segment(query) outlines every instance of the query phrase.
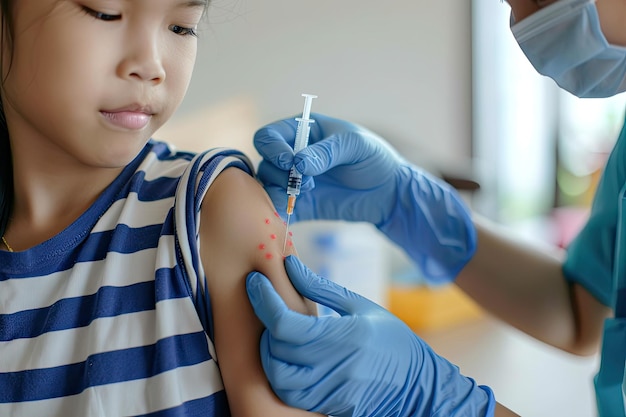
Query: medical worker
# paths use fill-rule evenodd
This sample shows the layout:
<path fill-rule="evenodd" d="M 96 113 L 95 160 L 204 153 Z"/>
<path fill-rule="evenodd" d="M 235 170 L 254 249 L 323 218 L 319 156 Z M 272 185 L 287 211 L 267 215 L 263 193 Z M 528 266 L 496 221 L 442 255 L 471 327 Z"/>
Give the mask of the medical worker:
<path fill-rule="evenodd" d="M 256 132 L 255 145 L 264 158 L 258 173 L 277 206 L 284 207 L 286 175 L 293 163 L 309 179 L 307 192 L 300 196 L 294 220 L 329 219 L 370 222 L 405 250 L 433 282 L 454 282 L 489 312 L 536 338 L 573 354 L 589 355 L 601 348 L 601 366 L 594 380 L 599 417 L 624 417 L 626 340 L 626 212 L 622 210 L 626 190 L 626 129 L 622 131 L 603 173 L 587 224 L 562 256 L 538 251 L 503 236 L 478 218 L 472 218 L 453 189 L 407 162 L 371 131 L 346 122 L 317 115 L 311 138 L 312 145 L 294 156 L 290 147 L 295 127 L 291 119 L 272 124 Z M 319 277 L 290 257 L 285 264 L 295 287 L 303 294 L 340 312 L 342 317 L 306 317 L 288 310 L 263 276 L 255 272 L 248 276 L 248 293 L 257 314 L 266 326 L 261 343 L 261 353 L 266 374 L 278 396 L 291 405 L 338 416 L 457 416 L 449 403 L 475 405 L 475 412 L 468 406 L 462 415 L 493 415 L 491 408 L 486 409 L 477 387 L 467 388 L 468 378 L 463 377 L 390 313 L 353 293 Z M 510 0 L 512 33 L 537 71 L 551 78 L 564 89 L 579 97 L 608 97 L 626 90 L 626 6 L 625 0 Z M 494 415 L 506 415 L 502 407 L 497 407 Z"/>

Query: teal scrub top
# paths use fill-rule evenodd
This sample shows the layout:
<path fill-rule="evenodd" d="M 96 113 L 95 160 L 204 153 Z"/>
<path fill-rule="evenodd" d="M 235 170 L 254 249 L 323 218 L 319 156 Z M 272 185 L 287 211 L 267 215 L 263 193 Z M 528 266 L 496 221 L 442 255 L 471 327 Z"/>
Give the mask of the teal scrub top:
<path fill-rule="evenodd" d="M 626 358 L 626 203 L 625 199 L 626 181 L 626 123 L 607 162 L 595 194 L 588 222 L 567 249 L 567 257 L 563 267 L 564 275 L 569 282 L 578 283 L 586 289 L 603 304 L 612 308 L 616 317 L 605 320 L 602 344 L 600 369 L 594 380 L 599 417 L 626 417 L 624 409 L 624 382 Z"/>

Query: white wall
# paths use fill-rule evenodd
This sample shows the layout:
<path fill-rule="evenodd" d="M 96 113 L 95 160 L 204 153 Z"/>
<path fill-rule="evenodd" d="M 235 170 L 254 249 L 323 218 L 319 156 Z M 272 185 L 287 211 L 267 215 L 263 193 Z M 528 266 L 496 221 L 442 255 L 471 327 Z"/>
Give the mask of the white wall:
<path fill-rule="evenodd" d="M 201 126 L 206 136 L 214 136 L 206 143 L 247 148 L 253 133 L 260 125 L 301 112 L 303 103 L 301 93 L 311 93 L 320 96 L 313 103 L 313 110 L 362 123 L 388 138 L 409 158 L 428 166 L 438 160 L 451 165 L 467 160 L 471 147 L 471 99 L 470 2 L 454 0 L 418 1 L 327 0 L 313 2 L 274 0 L 259 2 L 230 0 L 213 0 L 207 24 L 201 30 L 200 49 L 195 73 L 187 98 L 169 125 L 158 136 L 174 141 L 185 124 Z M 224 119 L 230 127 L 238 123 L 233 133 L 223 124 Z M 193 124 L 188 118 L 196 116 Z"/>

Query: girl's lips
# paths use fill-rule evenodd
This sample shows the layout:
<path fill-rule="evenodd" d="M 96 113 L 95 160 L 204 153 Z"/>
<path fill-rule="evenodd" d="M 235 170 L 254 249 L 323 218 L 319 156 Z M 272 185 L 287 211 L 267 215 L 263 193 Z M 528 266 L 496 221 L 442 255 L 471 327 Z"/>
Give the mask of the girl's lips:
<path fill-rule="evenodd" d="M 115 111 L 111 112 L 105 111 L 101 111 L 101 113 L 107 121 L 116 126 L 130 130 L 141 130 L 147 126 L 153 115 L 138 111 Z"/>

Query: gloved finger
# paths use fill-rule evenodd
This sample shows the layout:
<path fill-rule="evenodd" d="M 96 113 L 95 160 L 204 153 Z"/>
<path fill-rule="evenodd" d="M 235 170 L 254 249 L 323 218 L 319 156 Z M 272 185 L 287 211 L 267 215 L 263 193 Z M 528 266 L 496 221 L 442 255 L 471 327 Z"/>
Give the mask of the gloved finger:
<path fill-rule="evenodd" d="M 297 124 L 294 120 L 288 119 L 275 122 L 256 131 L 253 139 L 253 143 L 256 149 L 263 158 L 278 167 L 285 170 L 290 169 L 293 164 L 293 143 L 295 139 Z"/>
<path fill-rule="evenodd" d="M 276 292 L 271 283 L 264 275 L 258 272 L 253 272 L 247 275 L 246 285 L 248 296 L 255 313 L 270 333 L 272 338 L 285 341 L 285 342 L 297 345 L 305 344 L 317 338 L 323 332 L 323 328 L 317 325 L 318 317 L 305 315 L 290 310 L 282 299 Z"/>
<path fill-rule="evenodd" d="M 286 188 L 287 183 L 289 174 L 289 170 L 284 170 L 276 166 L 270 162 L 266 160 L 261 160 L 258 166 L 257 171 L 257 178 L 265 185 L 274 185 Z"/>
<path fill-rule="evenodd" d="M 294 155 L 294 163 L 297 170 L 305 175 L 316 176 L 340 166 L 350 166 L 355 187 L 359 187 L 358 178 L 365 177 L 364 186 L 372 187 L 370 176 L 374 173 L 381 180 L 391 176 L 401 161 L 399 155 L 385 142 L 368 131 L 358 132 L 351 131 L 331 135 L 321 141 L 311 145 Z"/>
<path fill-rule="evenodd" d="M 296 118 L 302 115 L 300 115 L 274 122 L 263 127 L 256 131 L 253 140 L 254 146 L 262 157 L 277 166 L 283 169 L 289 169 L 293 164 L 293 150 L 298 123 Z M 315 122 L 310 125 L 310 144 L 323 139 L 323 133 L 320 125 Z M 311 113 L 311 117 L 314 122 L 316 117 L 320 117 L 328 123 L 334 123 L 334 119 L 319 114 Z M 335 122 L 342 122 L 338 120 Z"/>
<path fill-rule="evenodd" d="M 354 162 L 356 150 L 353 143 L 347 142 L 349 134 L 334 134 L 316 143 L 311 144 L 307 147 L 299 152 L 294 157 L 294 163 L 297 170 L 305 175 L 313 176 L 322 174 L 336 166 Z"/>
<path fill-rule="evenodd" d="M 306 267 L 296 256 L 291 255 L 286 257 L 285 262 L 286 270 L 291 282 L 300 294 L 309 299 L 332 309 L 343 316 L 369 312 L 373 309 L 380 308 L 373 302 L 335 283 L 317 275 Z"/>
<path fill-rule="evenodd" d="M 277 391 L 279 398 L 285 403 L 291 406 L 312 412 L 320 413 L 326 415 L 339 417 L 356 416 L 376 416 L 383 415 L 377 412 L 376 407 L 363 406 L 365 413 L 360 412 L 355 413 L 354 402 L 365 402 L 367 405 L 371 399 L 370 396 L 364 397 L 363 393 L 358 390 L 361 381 L 351 380 L 349 375 L 342 375 L 341 369 L 337 369 L 332 371 L 322 379 L 315 380 L 315 383 L 303 388 L 288 388 Z M 384 415 L 399 415 L 397 412 Z M 374 395 L 373 391 L 370 395 Z"/>
<path fill-rule="evenodd" d="M 319 372 L 323 362 L 309 366 L 303 366 L 285 361 L 268 354 L 271 350 L 269 346 L 271 338 L 266 330 L 263 335 L 261 340 L 262 366 L 273 390 L 283 402 L 295 407 L 311 411 L 319 406 L 315 405 L 310 409 L 312 394 L 313 392 L 317 398 L 326 398 L 336 390 L 336 384 L 331 383 L 328 379 L 332 371 L 336 367 L 323 367 L 324 371 Z M 319 382 L 327 379 L 326 383 Z"/>
<path fill-rule="evenodd" d="M 266 329 L 262 336 L 260 345 L 261 353 L 261 360 L 264 371 L 274 390 L 288 390 L 293 389 L 298 390 L 307 389 L 319 379 L 312 376 L 312 367 L 292 362 L 292 356 L 287 360 L 273 355 L 272 342 L 271 336 Z M 297 348 L 292 345 L 292 348 Z"/>
<path fill-rule="evenodd" d="M 292 386 L 295 389 L 301 389 L 308 386 L 308 382 L 310 379 L 310 368 L 294 362 L 295 358 L 290 355 L 288 360 L 282 357 L 275 356 L 273 351 L 272 344 L 273 339 L 267 328 L 261 336 L 260 347 L 260 357 L 264 371 L 274 389 L 287 389 Z"/>
<path fill-rule="evenodd" d="M 284 170 L 263 159 L 259 164 L 257 171 L 257 178 L 265 185 L 275 185 L 281 187 L 285 193 L 286 191 L 290 170 Z M 307 192 L 311 190 L 315 187 L 315 182 L 311 176 L 303 175 L 300 192 Z"/>
<path fill-rule="evenodd" d="M 311 376 L 322 378 L 327 369 L 335 369 L 343 360 L 360 347 L 363 340 L 359 341 L 354 340 L 355 335 L 359 334 L 363 316 L 353 315 L 339 316 L 323 316 L 318 318 L 318 327 L 324 329 L 318 337 L 310 340 L 306 343 L 297 345 L 274 338 L 269 338 L 269 347 L 272 357 L 287 363 L 310 368 Z M 341 346 L 340 352 L 337 350 Z"/>
<path fill-rule="evenodd" d="M 324 415 L 330 415 L 338 417 L 349 416 L 355 415 L 351 412 L 342 413 L 333 402 L 332 398 L 336 397 L 335 392 L 335 384 L 327 383 L 320 383 L 304 388 L 292 388 L 288 387 L 284 389 L 276 391 L 277 394 L 282 401 L 290 406 L 312 412 L 320 413 Z M 327 401 L 331 403 L 329 407 Z"/>

